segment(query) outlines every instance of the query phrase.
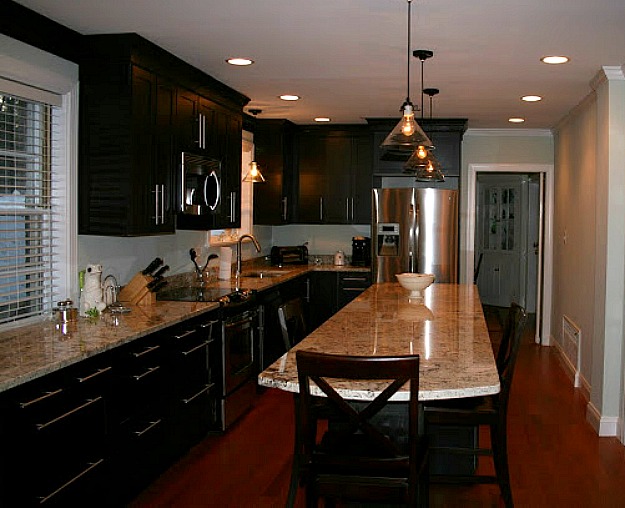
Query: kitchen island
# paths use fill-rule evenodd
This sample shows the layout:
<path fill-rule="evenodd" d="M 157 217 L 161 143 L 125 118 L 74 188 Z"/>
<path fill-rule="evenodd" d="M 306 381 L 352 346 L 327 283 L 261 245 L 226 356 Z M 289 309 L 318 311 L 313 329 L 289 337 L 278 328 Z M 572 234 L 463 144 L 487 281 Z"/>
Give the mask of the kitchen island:
<path fill-rule="evenodd" d="M 297 393 L 299 389 L 294 352 L 301 349 L 336 354 L 382 356 L 420 354 L 420 400 L 448 399 L 496 394 L 501 390 L 492 348 L 476 285 L 446 284 L 434 284 L 425 290 L 422 301 L 410 300 L 407 291 L 397 283 L 380 283 L 372 286 L 350 303 L 261 373 L 258 378 L 259 385 Z M 373 382 L 365 386 L 352 382 L 337 381 L 334 385 L 344 397 L 356 400 L 371 400 L 380 390 Z M 397 393 L 391 400 L 407 400 L 407 389 Z"/>

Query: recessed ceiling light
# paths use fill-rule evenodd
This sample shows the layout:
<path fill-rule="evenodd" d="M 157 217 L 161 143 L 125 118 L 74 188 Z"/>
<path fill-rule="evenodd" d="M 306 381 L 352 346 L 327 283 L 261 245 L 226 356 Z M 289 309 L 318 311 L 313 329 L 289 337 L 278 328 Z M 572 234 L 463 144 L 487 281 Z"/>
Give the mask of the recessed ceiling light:
<path fill-rule="evenodd" d="M 511 123 L 522 123 L 526 120 L 524 118 L 518 117 L 512 117 L 507 120 Z"/>
<path fill-rule="evenodd" d="M 551 56 L 546 56 L 541 58 L 541 62 L 548 64 L 561 64 L 569 62 L 571 60 L 567 57 L 565 56 L 549 55 Z"/>
<path fill-rule="evenodd" d="M 521 100 L 528 102 L 536 102 L 542 100 L 542 97 L 537 95 L 528 95 L 521 97 Z"/>
<path fill-rule="evenodd" d="M 246 66 L 251 65 L 255 62 L 253 60 L 246 58 L 237 57 L 233 58 L 229 58 L 225 61 L 229 64 L 237 66 Z"/>
<path fill-rule="evenodd" d="M 296 95 L 284 94 L 286 95 L 280 95 L 279 98 L 286 101 L 296 101 L 300 99 L 300 96 Z"/>
<path fill-rule="evenodd" d="M 313 121 L 318 122 L 329 122 L 332 120 L 328 117 L 317 117 L 313 119 L 315 120 Z"/>

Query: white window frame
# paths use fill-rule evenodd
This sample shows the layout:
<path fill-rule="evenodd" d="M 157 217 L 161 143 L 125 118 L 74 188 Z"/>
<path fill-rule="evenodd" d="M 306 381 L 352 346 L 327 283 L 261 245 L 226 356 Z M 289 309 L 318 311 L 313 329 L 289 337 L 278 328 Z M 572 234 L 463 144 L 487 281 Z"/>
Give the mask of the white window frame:
<path fill-rule="evenodd" d="M 0 34 L 0 78 L 14 83 L 16 87 L 23 85 L 42 90 L 43 94 L 50 92 L 61 96 L 60 130 L 63 134 L 62 138 L 64 158 L 56 169 L 56 176 L 66 188 L 65 202 L 59 205 L 64 208 L 58 212 L 65 217 L 65 233 L 59 240 L 60 257 L 55 264 L 58 268 L 58 294 L 67 296 L 77 302 L 78 296 L 78 271 L 77 267 L 78 251 L 77 223 L 78 149 L 78 112 L 79 96 L 78 65 L 56 56 L 6 36 Z M 1 325 L 0 330 L 26 324 L 36 318 L 29 318 Z"/>

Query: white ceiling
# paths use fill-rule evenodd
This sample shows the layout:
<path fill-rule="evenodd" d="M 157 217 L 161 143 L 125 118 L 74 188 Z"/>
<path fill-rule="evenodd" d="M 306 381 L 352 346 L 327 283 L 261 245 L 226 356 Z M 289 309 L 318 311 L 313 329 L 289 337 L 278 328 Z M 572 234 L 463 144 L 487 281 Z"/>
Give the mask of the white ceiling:
<path fill-rule="evenodd" d="M 21 4 L 83 34 L 136 32 L 252 99 L 247 108 L 263 109 L 258 118 L 287 118 L 299 124 L 312 123 L 314 116 L 330 116 L 335 123 L 357 123 L 368 117 L 397 117 L 406 93 L 407 39 L 407 0 L 16 0 Z M 602 66 L 622 66 L 625 62 L 625 0 L 412 0 L 412 49 L 432 49 L 435 57 L 425 62 L 424 85 L 441 89 L 434 99 L 433 117 L 468 118 L 471 128 L 507 128 L 509 116 L 525 116 L 524 128 L 551 128 L 591 91 L 589 83 Z M 411 58 L 411 99 L 420 105 L 420 60 Z M 546 54 L 565 54 L 572 59 L 567 65 L 547 66 L 538 60 Z M 243 55 L 256 61 L 253 66 L 244 68 L 227 65 L 224 58 Z M 276 97 L 284 93 L 300 94 L 302 100 L 288 104 Z M 520 96 L 533 93 L 545 97 L 540 103 L 523 103 Z M 430 117 L 429 98 L 425 98 L 425 117 Z"/>

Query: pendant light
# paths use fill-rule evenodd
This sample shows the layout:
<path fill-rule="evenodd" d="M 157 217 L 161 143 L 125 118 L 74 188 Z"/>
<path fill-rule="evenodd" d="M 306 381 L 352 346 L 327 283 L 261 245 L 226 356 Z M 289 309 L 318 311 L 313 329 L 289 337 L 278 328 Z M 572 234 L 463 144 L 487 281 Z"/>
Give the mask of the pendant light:
<path fill-rule="evenodd" d="M 411 56 L 410 52 L 411 40 L 411 4 L 412 0 L 407 0 L 408 7 L 407 54 L 407 91 L 406 98 L 400 109 L 403 113 L 402 118 L 392 131 L 388 135 L 380 146 L 387 149 L 405 151 L 413 151 L 419 146 L 423 146 L 428 147 L 433 146 L 430 140 L 419 125 L 415 119 L 414 110 L 414 106 L 410 100 L 410 60 Z"/>
<path fill-rule="evenodd" d="M 244 182 L 261 183 L 265 183 L 265 178 L 264 178 L 256 161 L 253 161 L 249 163 L 250 169 L 242 181 Z"/>

